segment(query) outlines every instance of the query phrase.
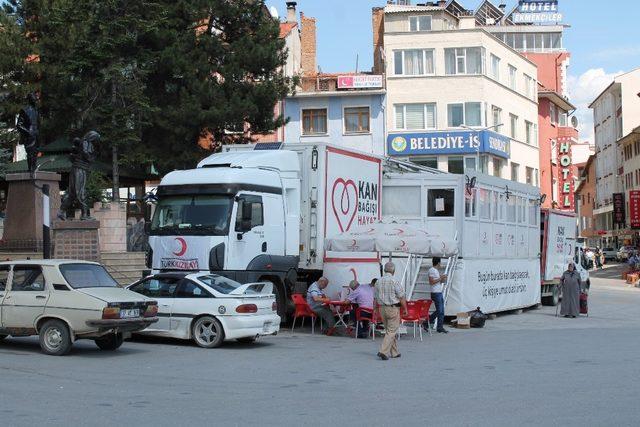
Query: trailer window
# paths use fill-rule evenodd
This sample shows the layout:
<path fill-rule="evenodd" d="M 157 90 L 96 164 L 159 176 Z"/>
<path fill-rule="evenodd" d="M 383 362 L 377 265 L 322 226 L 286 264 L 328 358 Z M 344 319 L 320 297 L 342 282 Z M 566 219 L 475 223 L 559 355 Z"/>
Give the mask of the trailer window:
<path fill-rule="evenodd" d="M 490 210 L 491 212 L 491 191 L 484 189 L 479 189 L 479 215 L 481 219 L 487 220 L 491 220 Z"/>
<path fill-rule="evenodd" d="M 538 207 L 537 200 L 533 199 L 529 199 L 529 225 L 536 226 L 538 223 L 538 211 L 539 213 Z"/>
<path fill-rule="evenodd" d="M 507 212 L 506 219 L 507 217 L 507 222 L 514 223 L 516 222 L 516 214 L 517 216 L 516 207 L 516 197 L 512 196 L 507 199 Z"/>
<path fill-rule="evenodd" d="M 383 188 L 382 199 L 382 211 L 383 215 L 409 216 L 416 217 L 421 217 L 421 187 L 417 186 L 386 186 Z"/>
<path fill-rule="evenodd" d="M 517 197 L 518 213 L 518 223 L 522 224 L 526 223 L 526 209 L 525 202 L 527 200 L 521 197 Z"/>
<path fill-rule="evenodd" d="M 452 189 L 429 189 L 427 193 L 428 197 L 427 206 L 427 217 L 454 217 L 454 199 L 455 191 Z"/>
<path fill-rule="evenodd" d="M 477 214 L 476 193 L 477 194 L 475 189 L 471 189 L 471 194 L 465 190 L 465 217 L 475 217 Z"/>

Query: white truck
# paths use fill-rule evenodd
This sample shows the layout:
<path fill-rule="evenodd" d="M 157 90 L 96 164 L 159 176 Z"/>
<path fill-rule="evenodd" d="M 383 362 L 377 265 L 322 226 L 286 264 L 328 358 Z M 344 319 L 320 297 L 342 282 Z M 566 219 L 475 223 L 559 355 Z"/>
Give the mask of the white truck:
<path fill-rule="evenodd" d="M 295 143 L 275 148 L 261 144 L 224 147 L 224 152 L 211 155 L 200 162 L 196 169 L 171 172 L 162 179 L 157 191 L 158 200 L 149 232 L 149 250 L 146 266 L 155 272 L 183 270 L 216 272 L 242 283 L 268 281 L 273 283 L 281 318 L 286 318 L 289 295 L 296 289 L 302 291 L 322 274 L 329 275 L 335 285 L 360 274 L 359 280 L 369 280 L 379 274 L 379 259 L 377 254 L 343 254 L 326 252 L 324 246 L 325 239 L 348 229 L 355 224 L 373 223 L 381 218 L 380 205 L 383 158 L 324 144 Z"/>
<path fill-rule="evenodd" d="M 579 272 L 581 281 L 588 287 L 590 286 L 589 274 L 583 263 L 583 249 L 576 239 L 576 216 L 571 212 L 548 209 L 541 209 L 540 243 L 541 253 L 541 288 L 542 304 L 556 306 L 561 298 L 560 278 L 566 269 L 570 261 L 574 261 L 577 273 Z"/>

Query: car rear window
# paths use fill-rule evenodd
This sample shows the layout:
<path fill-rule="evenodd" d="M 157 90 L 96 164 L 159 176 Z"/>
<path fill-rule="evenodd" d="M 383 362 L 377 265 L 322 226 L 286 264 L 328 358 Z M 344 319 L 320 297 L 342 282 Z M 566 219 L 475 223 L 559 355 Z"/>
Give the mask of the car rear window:
<path fill-rule="evenodd" d="M 242 285 L 235 281 L 222 276 L 216 275 L 203 275 L 196 278 L 200 281 L 214 289 L 214 290 L 223 294 L 228 294 L 236 289 Z"/>
<path fill-rule="evenodd" d="M 106 270 L 103 266 L 94 264 L 75 263 L 70 263 L 68 264 L 61 264 L 59 268 L 62 274 L 70 286 L 74 288 L 108 287 L 118 287 L 118 284 Z"/>

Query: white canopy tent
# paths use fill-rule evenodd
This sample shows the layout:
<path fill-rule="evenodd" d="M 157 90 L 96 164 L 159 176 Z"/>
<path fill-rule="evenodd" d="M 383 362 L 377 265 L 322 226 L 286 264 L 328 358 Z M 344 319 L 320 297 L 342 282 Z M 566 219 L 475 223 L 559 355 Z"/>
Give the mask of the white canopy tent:
<path fill-rule="evenodd" d="M 441 257 L 449 258 L 446 273 L 450 276 L 449 272 L 453 270 L 458 251 L 457 241 L 444 238 L 439 235 L 431 233 L 425 229 L 395 222 L 380 222 L 356 227 L 330 238 L 326 239 L 325 246 L 328 251 L 345 252 L 373 252 L 388 253 L 390 259 L 395 252 L 409 255 L 400 280 L 404 286 L 408 297 L 410 299 L 416 284 L 421 266 L 424 258 Z"/>

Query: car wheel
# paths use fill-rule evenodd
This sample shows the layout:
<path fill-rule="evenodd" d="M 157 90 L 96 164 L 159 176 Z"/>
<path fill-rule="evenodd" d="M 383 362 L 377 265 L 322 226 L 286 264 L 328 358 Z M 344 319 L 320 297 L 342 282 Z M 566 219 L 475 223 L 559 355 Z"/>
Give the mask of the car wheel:
<path fill-rule="evenodd" d="M 204 316 L 197 319 L 192 326 L 192 336 L 197 345 L 204 348 L 214 348 L 220 346 L 224 340 L 224 331 L 222 326 L 218 320 L 211 316 Z"/>
<path fill-rule="evenodd" d="M 1 341 L 7 337 L 9 335 L 0 335 L 0 341 Z"/>
<path fill-rule="evenodd" d="M 67 326 L 63 321 L 57 320 L 46 321 L 40 330 L 39 337 L 40 345 L 43 352 L 49 355 L 54 355 L 59 356 L 68 353 L 72 344 L 69 330 Z"/>
<path fill-rule="evenodd" d="M 96 345 L 102 350 L 108 351 L 112 351 L 118 349 L 122 344 L 124 340 L 122 333 L 112 333 L 95 340 Z"/>
<path fill-rule="evenodd" d="M 256 341 L 256 337 L 242 337 L 244 338 L 239 338 L 235 340 L 240 343 L 251 344 L 255 342 Z"/>

